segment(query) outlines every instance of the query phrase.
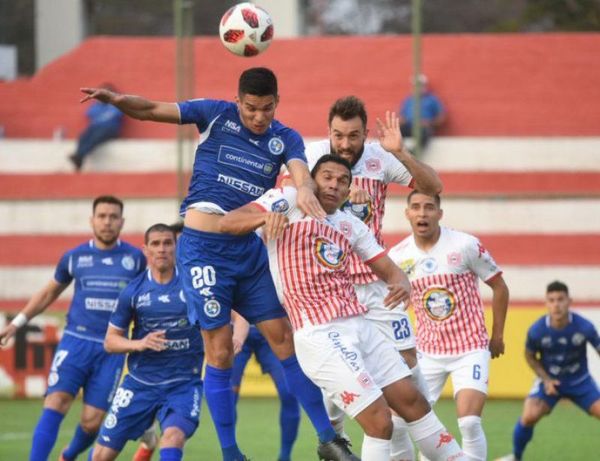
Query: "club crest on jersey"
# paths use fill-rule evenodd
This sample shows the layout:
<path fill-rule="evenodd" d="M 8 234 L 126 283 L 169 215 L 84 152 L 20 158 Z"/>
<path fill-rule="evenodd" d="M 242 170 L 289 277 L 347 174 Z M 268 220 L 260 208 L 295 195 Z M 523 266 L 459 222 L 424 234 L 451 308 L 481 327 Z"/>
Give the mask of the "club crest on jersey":
<path fill-rule="evenodd" d="M 452 315 L 456 307 L 456 298 L 454 294 L 445 288 L 441 287 L 434 287 L 425 292 L 423 296 L 423 306 L 428 316 L 434 320 L 439 321 L 445 320 Z"/>
<path fill-rule="evenodd" d="M 127 255 L 122 258 L 121 263 L 123 267 L 127 270 L 133 270 L 135 267 L 135 261 L 133 257 L 129 255 Z"/>
<path fill-rule="evenodd" d="M 345 201 L 341 207 L 342 211 L 347 212 L 353 215 L 362 221 L 362 222 L 367 223 L 371 221 L 373 214 L 373 208 L 372 204 L 370 200 L 366 203 L 358 204 L 354 204 L 349 200 Z"/>
<path fill-rule="evenodd" d="M 339 224 L 339 229 L 340 231 L 345 237 L 349 239 L 351 237 L 352 231 L 352 225 L 350 222 L 344 221 L 340 221 Z"/>
<path fill-rule="evenodd" d="M 289 209 L 289 203 L 286 199 L 282 198 L 273 203 L 271 206 L 271 211 L 278 213 L 284 213 L 288 211 Z"/>
<path fill-rule="evenodd" d="M 447 262 L 449 266 L 454 267 L 458 267 L 462 262 L 462 257 L 460 253 L 458 252 L 452 252 L 447 255 Z"/>
<path fill-rule="evenodd" d="M 367 171 L 372 172 L 377 172 L 381 170 L 381 163 L 379 159 L 376 158 L 366 159 L 366 167 Z"/>
<path fill-rule="evenodd" d="M 582 345 L 585 341 L 585 336 L 581 333 L 576 333 L 572 336 L 571 340 L 573 345 L 578 346 Z"/>
<path fill-rule="evenodd" d="M 346 257 L 346 255 L 340 247 L 334 243 L 322 237 L 318 237 L 315 242 L 315 254 L 319 263 L 330 269 L 339 269 L 342 265 Z"/>
<path fill-rule="evenodd" d="M 221 311 L 221 307 L 219 302 L 215 300 L 209 300 L 205 302 L 204 307 L 204 311 L 207 316 L 211 318 L 215 318 L 219 315 Z"/>
<path fill-rule="evenodd" d="M 268 145 L 269 151 L 274 155 L 278 155 L 282 154 L 285 147 L 285 146 L 281 138 L 277 137 L 274 137 L 269 140 Z"/>

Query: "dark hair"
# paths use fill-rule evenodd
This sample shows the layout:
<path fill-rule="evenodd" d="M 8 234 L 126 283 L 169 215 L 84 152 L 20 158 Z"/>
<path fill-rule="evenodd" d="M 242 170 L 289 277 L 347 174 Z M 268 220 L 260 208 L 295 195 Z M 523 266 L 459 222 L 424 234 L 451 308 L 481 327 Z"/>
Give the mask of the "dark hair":
<path fill-rule="evenodd" d="M 319 159 L 316 163 L 311 171 L 311 177 L 314 179 L 317 173 L 321 166 L 325 163 L 331 162 L 340 164 L 348 169 L 349 176 L 349 180 L 352 181 L 352 175 L 351 166 L 349 162 L 343 158 L 330 154 L 326 154 L 319 158 Z"/>
<path fill-rule="evenodd" d="M 329 113 L 328 122 L 330 126 L 334 117 L 340 117 L 344 122 L 359 116 L 365 128 L 367 124 L 367 113 L 363 101 L 354 96 L 346 96 L 335 101 L 331 107 Z"/>
<path fill-rule="evenodd" d="M 555 292 L 563 292 L 567 294 L 567 296 L 569 295 L 569 291 L 567 285 L 564 283 L 560 281 L 554 281 L 547 285 L 546 293 Z"/>
<path fill-rule="evenodd" d="M 170 226 L 166 224 L 161 223 L 157 223 L 149 227 L 146 231 L 144 235 L 144 243 L 147 244 L 149 240 L 149 237 L 152 232 L 168 232 L 172 234 L 175 241 L 176 237 L 176 234 L 172 226 Z"/>
<path fill-rule="evenodd" d="M 124 206 L 123 202 L 119 199 L 113 196 L 109 195 L 102 195 L 104 196 L 99 196 L 94 199 L 93 204 L 93 213 L 95 213 L 96 208 L 98 204 L 104 203 L 117 205 L 120 207 L 121 215 L 123 212 Z"/>
<path fill-rule="evenodd" d="M 175 234 L 176 236 L 182 233 L 183 231 L 184 226 L 184 222 L 181 220 L 180 220 L 175 223 L 171 224 L 170 226 L 172 230 Z"/>
<path fill-rule="evenodd" d="M 434 198 L 436 204 L 439 209 L 441 206 L 441 198 L 439 194 L 432 195 L 415 189 L 411 191 L 407 197 L 407 204 L 410 204 L 411 199 L 414 195 L 419 194 L 426 195 L 426 196 Z"/>
<path fill-rule="evenodd" d="M 245 70 L 240 76 L 238 87 L 238 95 L 241 96 L 247 94 L 258 96 L 267 96 L 272 95 L 277 97 L 278 91 L 277 79 L 274 73 L 270 69 L 263 67 L 256 67 Z"/>

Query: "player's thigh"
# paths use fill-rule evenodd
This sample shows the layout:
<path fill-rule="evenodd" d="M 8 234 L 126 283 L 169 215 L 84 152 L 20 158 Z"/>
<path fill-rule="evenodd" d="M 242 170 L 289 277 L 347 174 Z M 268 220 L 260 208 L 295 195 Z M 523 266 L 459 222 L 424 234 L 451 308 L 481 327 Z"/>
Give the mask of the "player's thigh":
<path fill-rule="evenodd" d="M 549 414 L 558 399 L 552 404 L 538 397 L 532 397 L 530 396 L 525 399 L 523 406 L 523 410 L 521 418 L 521 421 L 524 425 L 529 426 L 536 424 L 541 418 Z"/>
<path fill-rule="evenodd" d="M 262 321 L 256 325 L 257 327 L 264 337 L 273 353 L 279 360 L 283 360 L 289 357 L 294 353 L 293 336 L 293 332 L 288 317 L 284 317 L 274 318 Z"/>
<path fill-rule="evenodd" d="M 119 451 L 109 447 L 97 443 L 93 450 L 92 461 L 112 461 L 116 459 L 119 453 Z"/>
<path fill-rule="evenodd" d="M 48 376 L 48 386 L 46 394 L 49 396 L 56 392 L 66 393 L 75 396 L 79 393 L 80 388 L 84 386 L 93 369 L 94 360 L 99 347 L 103 346 L 90 341 L 81 339 L 68 334 L 65 334 L 58 345 L 52 361 L 50 372 Z"/>
<path fill-rule="evenodd" d="M 120 381 L 124 366 L 125 354 L 111 354 L 107 353 L 103 350 L 99 350 L 96 355 L 96 359 L 92 369 L 92 372 L 85 385 L 83 399 L 85 404 L 99 409 L 106 412 L 110 406 Z"/>
<path fill-rule="evenodd" d="M 422 374 L 427 384 L 427 387 L 429 391 L 430 403 L 433 405 L 439 398 L 447 379 L 449 373 L 447 369 L 447 358 L 443 357 L 435 356 L 420 352 L 418 352 L 418 360 Z"/>
<path fill-rule="evenodd" d="M 199 422 L 203 389 L 202 382 L 199 378 L 194 380 L 181 383 L 171 386 L 165 392 L 162 404 L 157 414 L 157 419 L 164 434 L 168 428 L 173 427 L 181 431 L 187 439 L 191 437 L 197 429 Z"/>
<path fill-rule="evenodd" d="M 475 390 L 484 395 L 484 402 L 488 392 L 489 366 L 491 356 L 489 350 L 475 350 L 452 358 L 448 366 L 450 372 L 453 385 L 453 393 L 456 400 L 458 393 L 464 390 Z"/>
<path fill-rule="evenodd" d="M 599 419 L 600 419 L 600 398 L 594 402 L 589 408 L 588 410 L 589 414 Z"/>
<path fill-rule="evenodd" d="M 307 326 L 295 332 L 294 339 L 298 360 L 305 374 L 318 386 L 322 388 L 327 397 L 348 415 L 354 417 L 382 395 L 381 391 L 364 362 L 360 346 L 359 333 L 352 319 L 340 319 L 323 325 Z"/>
<path fill-rule="evenodd" d="M 97 439 L 99 444 L 120 452 L 128 440 L 137 440 L 152 424 L 163 395 L 160 389 L 155 386 L 148 386 L 138 382 L 129 376 L 126 376 L 123 382 L 116 391 L 109 411 L 102 425 Z"/>
<path fill-rule="evenodd" d="M 202 329 L 201 332 L 204 344 L 204 349 L 207 366 L 208 365 L 219 368 L 228 368 L 232 366 L 233 362 L 233 352 L 232 329 L 230 324 L 226 324 L 216 328 L 207 330 Z"/>
<path fill-rule="evenodd" d="M 600 391 L 596 383 L 592 377 L 589 376 L 581 382 L 573 386 L 570 386 L 564 395 L 568 397 L 579 407 L 586 412 L 594 416 L 599 417 L 600 403 Z"/>

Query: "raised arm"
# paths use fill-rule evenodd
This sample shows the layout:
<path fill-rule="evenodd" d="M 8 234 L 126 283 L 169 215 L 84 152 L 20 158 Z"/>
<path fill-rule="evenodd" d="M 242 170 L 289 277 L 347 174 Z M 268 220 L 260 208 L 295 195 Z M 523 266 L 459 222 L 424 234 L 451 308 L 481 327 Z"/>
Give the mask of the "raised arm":
<path fill-rule="evenodd" d="M 386 111 L 385 121 L 377 120 L 378 134 L 381 147 L 396 157 L 406 168 L 413 178 L 414 182 L 414 188 L 428 195 L 435 195 L 441 193 L 443 188 L 442 182 L 435 170 L 428 165 L 415 158 L 405 147 L 400 129 L 400 121 L 397 115 L 391 111 Z"/>
<path fill-rule="evenodd" d="M 401 269 L 386 255 L 366 263 L 380 279 L 387 283 L 389 292 L 384 301 L 385 307 L 391 309 L 402 303 L 407 307 L 410 299 L 411 286 L 409 280 Z"/>
<path fill-rule="evenodd" d="M 151 332 L 143 338 L 138 340 L 133 340 L 126 337 L 126 330 L 121 329 L 109 324 L 105 338 L 104 345 L 105 350 L 110 353 L 121 353 L 140 352 L 146 350 L 161 351 L 165 349 L 166 338 L 164 330 Z"/>
<path fill-rule="evenodd" d="M 92 99 L 95 99 L 104 103 L 112 104 L 124 113 L 135 119 L 142 120 L 148 120 L 160 122 L 175 123 L 180 123 L 180 118 L 179 109 L 175 103 L 152 101 L 139 96 L 121 94 L 102 88 L 81 88 L 80 91 L 86 95 L 79 101 L 82 103 Z"/>
<path fill-rule="evenodd" d="M 500 273 L 485 283 L 491 287 L 493 292 L 492 299 L 492 308 L 493 320 L 492 333 L 489 344 L 489 348 L 492 358 L 496 358 L 504 354 L 505 346 L 503 339 L 503 334 L 504 330 L 509 298 L 509 290 L 501 274 Z"/>
<path fill-rule="evenodd" d="M 30 320 L 48 308 L 51 303 L 55 301 L 58 297 L 66 288 L 69 284 L 61 284 L 55 280 L 51 280 L 42 289 L 32 296 L 25 306 L 13 320 L 0 331 L 0 346 L 5 345 L 9 339 L 15 335 L 17 330 L 24 325 Z"/>
<path fill-rule="evenodd" d="M 297 205 L 305 214 L 317 219 L 321 219 L 325 218 L 326 214 L 315 195 L 316 189 L 316 185 L 310 174 L 307 165 L 303 162 L 295 159 L 288 162 L 287 167 L 290 174 L 298 191 L 297 200 Z"/>

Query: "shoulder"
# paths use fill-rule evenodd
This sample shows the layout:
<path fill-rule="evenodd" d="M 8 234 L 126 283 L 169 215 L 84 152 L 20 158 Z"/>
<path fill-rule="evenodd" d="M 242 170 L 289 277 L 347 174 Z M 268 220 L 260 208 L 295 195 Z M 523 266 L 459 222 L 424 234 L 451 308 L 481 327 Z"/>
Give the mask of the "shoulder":
<path fill-rule="evenodd" d="M 534 322 L 529 328 L 528 332 L 528 336 L 534 338 L 541 335 L 547 329 L 546 320 L 547 316 L 543 315 Z"/>
<path fill-rule="evenodd" d="M 143 255 L 143 253 L 141 249 L 127 242 L 123 241 L 122 240 L 121 245 L 122 251 L 127 252 L 131 252 L 137 255 Z"/>
<path fill-rule="evenodd" d="M 571 312 L 571 313 L 573 321 L 578 328 L 587 330 L 590 329 L 595 329 L 595 328 L 592 322 L 586 318 L 579 314 L 572 311 Z"/>
<path fill-rule="evenodd" d="M 316 141 L 306 144 L 306 156 L 310 167 L 312 168 L 317 161 L 323 156 L 331 153 L 330 144 L 329 140 L 322 140 L 320 141 Z"/>
<path fill-rule="evenodd" d="M 127 286 L 123 289 L 121 293 L 121 297 L 130 298 L 136 296 L 137 294 L 145 289 L 145 284 L 149 283 L 148 276 L 148 270 L 144 270 L 129 282 Z"/>
<path fill-rule="evenodd" d="M 271 127 L 271 132 L 273 136 L 292 141 L 302 140 L 301 135 L 294 129 L 287 126 L 283 124 L 277 120 L 273 120 Z"/>

